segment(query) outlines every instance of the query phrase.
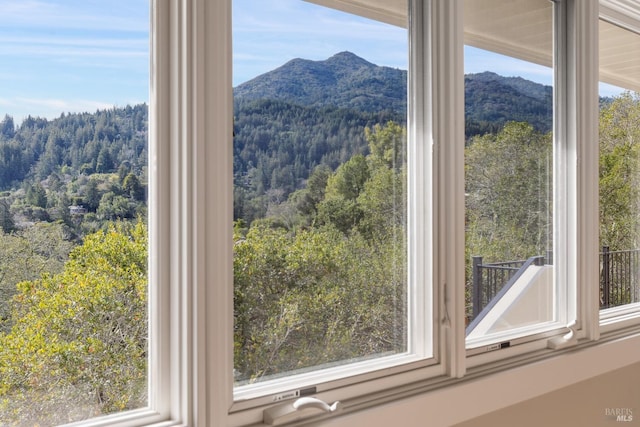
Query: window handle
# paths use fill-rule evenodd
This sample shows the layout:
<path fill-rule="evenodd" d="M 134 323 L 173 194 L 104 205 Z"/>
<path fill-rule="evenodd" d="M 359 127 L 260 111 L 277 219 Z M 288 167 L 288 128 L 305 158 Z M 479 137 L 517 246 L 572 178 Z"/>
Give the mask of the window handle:
<path fill-rule="evenodd" d="M 303 397 L 296 400 L 293 404 L 293 408 L 297 410 L 302 410 L 308 408 L 316 408 L 328 413 L 337 411 L 341 405 L 339 401 L 337 401 L 330 405 L 323 401 L 319 399 L 311 397 Z"/>
<path fill-rule="evenodd" d="M 263 423 L 269 425 L 279 425 L 291 422 L 296 420 L 314 414 L 305 414 L 305 409 L 317 409 L 327 413 L 336 413 L 342 409 L 341 403 L 337 401 L 330 405 L 319 399 L 311 397 L 303 397 L 296 400 L 292 403 L 288 402 L 268 408 L 263 413 Z"/>
<path fill-rule="evenodd" d="M 563 336 L 551 338 L 547 341 L 547 348 L 556 350 L 565 348 L 573 346 L 578 343 L 576 322 L 573 322 L 566 326 L 569 332 Z"/>

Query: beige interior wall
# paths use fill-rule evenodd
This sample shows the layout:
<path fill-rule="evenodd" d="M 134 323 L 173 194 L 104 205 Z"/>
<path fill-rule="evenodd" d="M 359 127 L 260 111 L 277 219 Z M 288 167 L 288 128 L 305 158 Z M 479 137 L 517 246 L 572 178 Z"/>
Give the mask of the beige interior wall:
<path fill-rule="evenodd" d="M 640 426 L 640 363 L 638 363 L 570 386 L 513 406 L 456 425 L 455 427 L 500 427 L 504 426 L 533 427 L 553 427 L 557 426 L 568 427 L 595 427 Z M 616 409 L 620 415 L 627 415 L 626 422 L 615 417 Z"/>

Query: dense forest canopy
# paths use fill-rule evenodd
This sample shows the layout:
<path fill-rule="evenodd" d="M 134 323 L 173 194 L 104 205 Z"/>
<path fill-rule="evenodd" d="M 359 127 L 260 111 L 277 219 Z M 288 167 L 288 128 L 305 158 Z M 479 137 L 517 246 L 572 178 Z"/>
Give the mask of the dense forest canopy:
<path fill-rule="evenodd" d="M 55 120 L 28 117 L 16 128 L 11 117 L 6 116 L 0 124 L 0 227 L 6 232 L 23 229 L 37 222 L 62 222 L 78 237 L 85 233 L 97 230 L 106 221 L 116 219 L 130 219 L 146 215 L 147 149 L 148 114 L 146 105 L 140 105 L 99 111 L 95 113 L 63 114 Z M 77 206 L 87 210 L 71 211 L 70 206 Z M 74 216 L 73 212 L 81 212 L 83 216 Z"/>

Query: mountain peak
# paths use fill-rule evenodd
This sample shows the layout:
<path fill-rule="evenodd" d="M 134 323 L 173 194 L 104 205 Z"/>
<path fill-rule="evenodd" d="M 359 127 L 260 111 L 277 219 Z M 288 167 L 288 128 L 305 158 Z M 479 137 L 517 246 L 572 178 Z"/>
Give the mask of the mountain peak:
<path fill-rule="evenodd" d="M 323 62 L 327 64 L 335 64 L 355 66 L 359 66 L 376 67 L 376 65 L 367 61 L 353 53 L 348 51 L 344 51 L 336 54 L 332 56 Z"/>
<path fill-rule="evenodd" d="M 331 106 L 341 108 L 353 108 L 362 111 L 404 111 L 406 107 L 406 71 L 399 70 L 375 65 L 349 51 L 342 51 L 325 60 L 317 61 L 302 59 L 292 59 L 282 66 L 238 86 L 234 90 L 234 98 L 247 100 L 266 99 L 280 100 L 303 106 Z"/>

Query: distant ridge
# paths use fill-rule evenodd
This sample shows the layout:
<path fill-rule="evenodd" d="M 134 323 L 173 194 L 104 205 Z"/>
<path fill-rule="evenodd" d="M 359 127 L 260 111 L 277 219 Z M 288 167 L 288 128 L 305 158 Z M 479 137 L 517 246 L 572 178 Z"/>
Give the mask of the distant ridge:
<path fill-rule="evenodd" d="M 318 107 L 330 106 L 353 109 L 366 112 L 389 111 L 406 111 L 406 71 L 388 67 L 378 66 L 367 61 L 350 52 L 341 52 L 324 61 L 314 61 L 303 59 L 294 59 L 274 70 L 261 75 L 236 87 L 234 91 L 235 98 L 247 100 L 264 99 L 280 100 L 303 106 Z"/>
<path fill-rule="evenodd" d="M 326 60 L 318 61 L 296 58 L 273 70 L 237 86 L 234 90 L 235 100 L 269 100 L 280 101 L 306 107 L 333 107 L 368 112 L 392 111 L 404 115 L 406 111 L 406 71 L 398 69 L 376 65 L 350 52 L 345 51 L 336 54 Z M 531 124 L 540 131 L 549 132 L 552 126 L 552 87 L 529 81 L 520 77 L 504 77 L 492 72 L 465 75 L 465 105 L 467 136 L 496 131 L 508 121 L 523 121 Z"/>
<path fill-rule="evenodd" d="M 529 81 L 520 77 L 504 77 L 490 72 L 465 75 L 465 117 L 467 124 L 467 137 L 477 133 L 485 133 L 475 131 L 474 127 L 493 132 L 498 131 L 507 121 L 516 121 L 529 123 L 538 130 L 544 132 L 550 131 L 552 127 L 552 116 L 553 94 L 552 87 Z"/>

